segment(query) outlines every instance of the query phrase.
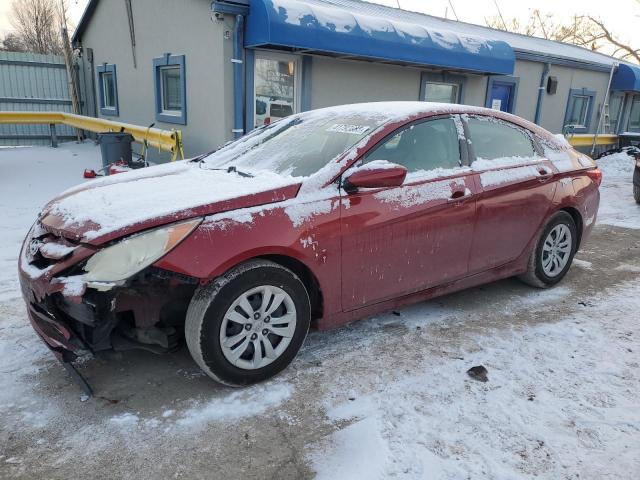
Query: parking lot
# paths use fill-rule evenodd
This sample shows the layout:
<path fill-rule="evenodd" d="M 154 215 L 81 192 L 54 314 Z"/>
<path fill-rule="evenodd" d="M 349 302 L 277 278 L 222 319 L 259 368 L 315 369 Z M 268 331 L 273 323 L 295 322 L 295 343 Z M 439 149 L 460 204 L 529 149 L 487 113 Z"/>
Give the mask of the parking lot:
<path fill-rule="evenodd" d="M 95 388 L 95 397 L 87 400 L 29 327 L 16 276 L 19 243 L 47 198 L 80 180 L 82 169 L 98 165 L 96 146 L 65 144 L 57 152 L 44 147 L 0 150 L 0 171 L 5 178 L 0 197 L 0 419 L 0 478 L 56 479 L 69 478 L 363 478 L 528 478 L 569 479 L 636 478 L 640 467 L 640 322 L 640 208 L 631 197 L 632 160 L 619 157 L 603 161 L 602 212 L 591 239 L 584 245 L 566 279 L 552 290 L 535 290 L 512 278 L 367 319 L 330 332 L 312 332 L 294 364 L 272 381 L 238 391 L 219 386 L 201 373 L 185 348 L 164 357 L 141 351 L 108 354 L 83 361 L 79 368 Z M 465 371 L 476 364 L 488 368 L 488 383 L 472 380 Z M 27 186 L 16 179 L 29 178 Z"/>

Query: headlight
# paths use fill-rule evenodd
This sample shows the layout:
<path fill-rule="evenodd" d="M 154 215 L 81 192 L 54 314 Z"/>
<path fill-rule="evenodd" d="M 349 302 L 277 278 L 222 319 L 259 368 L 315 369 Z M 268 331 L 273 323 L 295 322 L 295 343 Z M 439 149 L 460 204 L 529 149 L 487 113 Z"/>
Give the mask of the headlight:
<path fill-rule="evenodd" d="M 100 251 L 91 257 L 87 262 L 84 269 L 87 273 L 84 277 L 87 282 L 101 282 L 110 283 L 123 281 L 150 265 L 166 254 L 195 229 L 201 223 L 201 218 L 191 220 L 170 225 L 130 237 Z"/>

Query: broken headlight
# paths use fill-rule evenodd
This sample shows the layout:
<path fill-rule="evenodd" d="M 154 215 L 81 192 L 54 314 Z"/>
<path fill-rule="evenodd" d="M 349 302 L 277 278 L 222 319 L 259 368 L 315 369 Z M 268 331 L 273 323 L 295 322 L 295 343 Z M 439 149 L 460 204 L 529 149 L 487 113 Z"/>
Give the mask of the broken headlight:
<path fill-rule="evenodd" d="M 98 252 L 89 259 L 84 267 L 86 274 L 84 278 L 89 283 L 115 283 L 123 281 L 147 267 L 165 255 L 192 232 L 200 223 L 202 219 L 198 218 L 169 225 L 129 237 L 117 243 Z"/>

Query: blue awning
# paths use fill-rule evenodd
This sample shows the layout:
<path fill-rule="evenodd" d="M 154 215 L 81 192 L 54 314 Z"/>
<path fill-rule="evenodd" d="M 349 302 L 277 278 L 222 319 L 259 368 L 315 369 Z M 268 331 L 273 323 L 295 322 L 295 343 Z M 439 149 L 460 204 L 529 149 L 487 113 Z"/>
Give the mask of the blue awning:
<path fill-rule="evenodd" d="M 626 91 L 640 92 L 640 67 L 627 64 L 620 64 L 613 76 L 611 86 L 611 90 Z"/>
<path fill-rule="evenodd" d="M 431 17 L 349 0 L 251 0 L 245 37 L 245 47 L 265 47 L 288 48 L 312 52 L 381 60 L 400 63 L 495 74 L 512 74 L 515 62 L 514 52 L 506 42 L 452 32 L 435 25 Z"/>

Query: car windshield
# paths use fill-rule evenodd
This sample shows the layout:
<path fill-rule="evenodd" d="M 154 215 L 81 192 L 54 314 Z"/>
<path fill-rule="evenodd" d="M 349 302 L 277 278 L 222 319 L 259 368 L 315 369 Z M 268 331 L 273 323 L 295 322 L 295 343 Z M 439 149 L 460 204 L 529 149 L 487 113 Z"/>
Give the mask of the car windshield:
<path fill-rule="evenodd" d="M 384 122 L 386 118 L 384 114 L 336 112 L 320 110 L 291 116 L 267 126 L 262 127 L 203 158 L 203 168 L 227 168 L 232 166 L 240 170 L 269 170 L 280 174 L 301 177 L 312 175 L 333 159 L 354 145 Z"/>

